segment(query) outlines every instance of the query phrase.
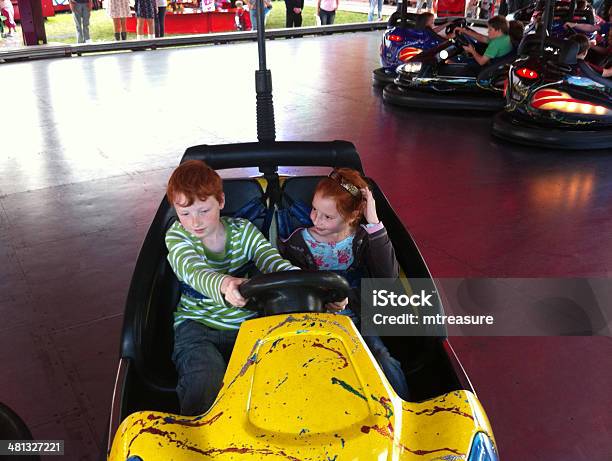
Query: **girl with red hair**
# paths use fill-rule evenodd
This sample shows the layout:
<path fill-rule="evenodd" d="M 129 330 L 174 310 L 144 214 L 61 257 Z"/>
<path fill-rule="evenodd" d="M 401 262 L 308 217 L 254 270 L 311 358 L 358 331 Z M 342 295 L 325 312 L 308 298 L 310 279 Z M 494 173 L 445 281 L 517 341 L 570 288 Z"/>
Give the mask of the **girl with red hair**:
<path fill-rule="evenodd" d="M 328 178 L 323 178 L 316 187 L 312 202 L 312 210 L 310 215 L 313 225 L 307 228 L 299 228 L 292 233 L 287 240 L 279 242 L 279 250 L 282 256 L 296 266 L 308 270 L 329 270 L 339 273 L 345 277 L 352 288 L 348 306 L 342 313 L 350 316 L 356 325 L 359 326 L 360 299 L 359 285 L 362 277 L 383 278 L 399 278 L 399 267 L 392 244 L 382 223 L 378 218 L 375 201 L 366 181 L 357 171 L 345 167 L 332 171 Z M 390 383 L 401 398 L 408 400 L 408 387 L 399 361 L 392 357 L 379 336 L 365 336 L 364 340 L 377 360 Z"/>

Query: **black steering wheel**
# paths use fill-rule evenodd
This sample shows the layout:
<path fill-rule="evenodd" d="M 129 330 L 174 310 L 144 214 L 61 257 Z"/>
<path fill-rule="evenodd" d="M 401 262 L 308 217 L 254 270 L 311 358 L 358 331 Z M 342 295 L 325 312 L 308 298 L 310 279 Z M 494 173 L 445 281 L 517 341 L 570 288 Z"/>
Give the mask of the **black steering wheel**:
<path fill-rule="evenodd" d="M 447 36 L 453 33 L 454 29 L 458 27 L 465 27 L 467 26 L 467 22 L 464 18 L 460 18 L 453 21 L 449 24 L 447 25 L 445 29 L 445 33 Z"/>
<path fill-rule="evenodd" d="M 453 39 L 456 44 L 460 46 L 460 47 L 469 45 L 471 43 L 466 37 L 466 36 L 460 33 L 456 33 L 454 39 Z"/>
<path fill-rule="evenodd" d="M 250 299 L 248 308 L 262 312 L 264 316 L 272 315 L 305 312 L 324 312 L 326 303 L 340 301 L 348 296 L 350 289 L 348 282 L 338 274 L 326 271 L 318 271 L 314 272 L 298 270 L 256 275 L 240 286 L 239 290 L 242 296 Z"/>

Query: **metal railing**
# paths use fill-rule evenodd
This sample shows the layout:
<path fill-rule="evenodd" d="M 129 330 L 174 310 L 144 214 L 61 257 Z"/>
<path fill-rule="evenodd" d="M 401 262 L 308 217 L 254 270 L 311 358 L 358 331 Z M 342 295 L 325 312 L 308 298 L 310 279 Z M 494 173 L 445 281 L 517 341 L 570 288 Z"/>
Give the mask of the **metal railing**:
<path fill-rule="evenodd" d="M 43 59 L 76 56 L 87 54 L 127 51 L 134 51 L 173 47 L 232 43 L 246 41 L 257 41 L 257 31 L 249 31 L 247 32 L 230 32 L 180 36 L 135 40 L 79 44 L 59 44 L 32 46 L 0 52 L 0 61 L 8 62 L 16 60 L 33 59 Z M 363 22 L 365 23 L 343 24 L 282 29 L 266 30 L 266 39 L 289 38 L 317 35 L 382 30 L 386 28 L 386 22 Z"/>
<path fill-rule="evenodd" d="M 4 51 L 0 51 L 0 63 L 26 59 L 33 60 L 77 56 L 100 53 L 128 51 L 199 45 L 214 45 L 257 40 L 257 31 L 242 32 L 234 31 L 230 32 L 177 36 L 147 39 L 79 44 L 59 44 L 32 46 Z M 329 34 L 383 30 L 387 27 L 387 22 L 363 22 L 361 23 L 343 24 L 266 30 L 266 39 L 287 38 Z M 473 19 L 467 21 L 475 26 L 486 27 L 486 20 Z M 447 20 L 454 18 L 438 18 L 436 22 Z"/>

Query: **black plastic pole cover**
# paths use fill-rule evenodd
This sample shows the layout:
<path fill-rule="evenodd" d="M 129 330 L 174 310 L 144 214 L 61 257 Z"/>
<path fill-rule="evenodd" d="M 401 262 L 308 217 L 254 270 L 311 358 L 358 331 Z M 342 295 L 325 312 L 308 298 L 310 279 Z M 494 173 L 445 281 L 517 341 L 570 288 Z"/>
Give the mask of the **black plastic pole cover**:
<path fill-rule="evenodd" d="M 259 62 L 259 69 L 255 73 L 256 99 L 257 134 L 258 141 L 275 141 L 275 125 L 272 92 L 272 85 L 271 72 L 266 69 L 265 30 L 264 17 L 265 17 L 263 0 L 257 0 L 257 13 L 256 17 L 257 25 L 257 35 Z"/>
<path fill-rule="evenodd" d="M 272 91 L 271 71 L 267 70 L 259 70 L 255 72 L 256 86 L 257 135 L 259 141 L 275 141 L 275 124 Z"/>

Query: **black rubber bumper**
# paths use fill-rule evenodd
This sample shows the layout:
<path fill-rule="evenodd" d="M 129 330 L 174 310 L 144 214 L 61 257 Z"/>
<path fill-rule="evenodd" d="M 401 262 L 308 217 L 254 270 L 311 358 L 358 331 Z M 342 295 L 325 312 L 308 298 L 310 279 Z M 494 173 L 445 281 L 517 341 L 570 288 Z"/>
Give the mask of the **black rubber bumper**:
<path fill-rule="evenodd" d="M 502 109 L 504 105 L 503 97 L 492 94 L 479 94 L 459 94 L 455 93 L 441 94 L 433 92 L 400 87 L 393 83 L 386 86 L 383 90 L 383 98 L 385 102 L 396 105 L 408 107 L 432 109 L 490 111 L 498 111 Z"/>
<path fill-rule="evenodd" d="M 396 76 L 396 73 L 382 67 L 374 70 L 372 74 L 372 82 L 373 86 L 382 87 L 393 82 Z"/>
<path fill-rule="evenodd" d="M 573 130 L 568 127 L 558 128 L 541 127 L 515 118 L 507 112 L 502 112 L 495 115 L 492 126 L 492 134 L 499 138 L 517 143 L 526 145 L 550 148 L 578 150 L 612 149 L 612 130 L 609 126 L 596 129 Z"/>

